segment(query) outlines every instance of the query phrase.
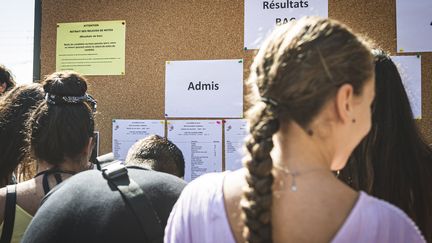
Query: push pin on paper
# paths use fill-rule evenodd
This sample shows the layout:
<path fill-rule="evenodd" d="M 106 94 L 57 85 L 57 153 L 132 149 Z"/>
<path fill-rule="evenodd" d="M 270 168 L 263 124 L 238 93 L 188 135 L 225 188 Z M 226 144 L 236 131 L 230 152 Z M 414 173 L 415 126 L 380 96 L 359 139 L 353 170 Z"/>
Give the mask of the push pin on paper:
<path fill-rule="evenodd" d="M 216 121 L 217 124 L 221 124 L 221 122 L 220 121 Z"/>

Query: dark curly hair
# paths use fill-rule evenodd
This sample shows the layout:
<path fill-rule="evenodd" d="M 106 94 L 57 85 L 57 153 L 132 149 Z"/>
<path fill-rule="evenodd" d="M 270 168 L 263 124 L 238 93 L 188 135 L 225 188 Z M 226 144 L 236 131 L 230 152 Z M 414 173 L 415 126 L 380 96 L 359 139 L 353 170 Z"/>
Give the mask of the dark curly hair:
<path fill-rule="evenodd" d="M 0 98 L 0 181 L 1 187 L 5 186 L 10 180 L 12 172 L 18 168 L 17 174 L 23 179 L 29 179 L 32 177 L 30 169 L 31 167 L 31 161 L 26 153 L 28 145 L 25 131 L 26 123 L 30 116 L 32 110 L 34 110 L 42 101 L 44 97 L 44 93 L 41 84 L 30 84 L 28 85 L 21 85 L 14 88 L 9 92 Z"/>

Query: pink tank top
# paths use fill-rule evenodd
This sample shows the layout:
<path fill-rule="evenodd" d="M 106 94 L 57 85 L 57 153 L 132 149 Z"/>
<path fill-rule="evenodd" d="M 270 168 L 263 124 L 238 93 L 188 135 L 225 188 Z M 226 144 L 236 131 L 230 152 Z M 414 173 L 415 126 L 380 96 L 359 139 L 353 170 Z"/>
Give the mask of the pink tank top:
<path fill-rule="evenodd" d="M 208 174 L 196 179 L 185 188 L 173 209 L 169 218 L 165 231 L 165 242 L 188 243 L 208 243 L 217 242 L 234 243 L 235 241 L 226 214 L 223 195 L 223 182 L 224 176 L 230 172 Z M 346 242 L 380 242 L 403 243 L 408 242 L 412 243 L 421 242 L 426 242 L 414 222 L 402 211 L 396 207 L 382 200 L 370 196 L 361 191 L 359 198 L 345 222 L 332 241 L 333 243 Z"/>

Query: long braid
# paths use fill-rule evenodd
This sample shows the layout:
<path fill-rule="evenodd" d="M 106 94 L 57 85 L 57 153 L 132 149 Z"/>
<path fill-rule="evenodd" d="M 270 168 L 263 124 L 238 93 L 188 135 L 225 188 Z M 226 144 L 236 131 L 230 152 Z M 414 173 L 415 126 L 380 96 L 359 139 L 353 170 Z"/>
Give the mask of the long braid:
<path fill-rule="evenodd" d="M 244 189 L 244 194 L 241 203 L 244 223 L 243 238 L 248 242 L 272 242 L 271 205 L 272 207 L 272 187 L 274 179 L 272 172 L 273 166 L 273 162 L 270 153 L 273 148 L 272 136 L 279 130 L 279 116 L 277 108 L 273 105 L 269 104 L 258 103 L 253 107 L 249 113 L 249 135 L 245 142 L 246 151 L 248 154 L 244 160 L 244 166 L 248 169 L 245 178 L 248 185 Z M 279 66 L 274 62 L 280 62 L 272 53 L 277 52 L 281 45 L 283 40 L 281 38 L 266 46 L 268 47 L 258 53 L 256 59 L 252 67 L 253 71 L 249 80 L 258 87 L 259 96 L 271 98 L 269 92 L 274 82 L 274 77 L 276 74 L 275 66 Z M 288 30 L 279 29 L 279 36 Z"/>
<path fill-rule="evenodd" d="M 272 135 L 279 130 L 279 122 L 275 113 L 269 106 L 261 107 L 259 118 L 255 124 L 250 124 L 250 135 L 246 142 L 246 147 L 251 157 L 244 162 L 247 171 L 246 178 L 248 185 L 244 190 L 244 197 L 241 203 L 245 218 L 245 226 L 243 236 L 247 242 L 272 242 L 272 236 L 271 217 L 272 191 L 273 177 L 272 172 L 273 163 L 270 154 L 273 147 Z"/>

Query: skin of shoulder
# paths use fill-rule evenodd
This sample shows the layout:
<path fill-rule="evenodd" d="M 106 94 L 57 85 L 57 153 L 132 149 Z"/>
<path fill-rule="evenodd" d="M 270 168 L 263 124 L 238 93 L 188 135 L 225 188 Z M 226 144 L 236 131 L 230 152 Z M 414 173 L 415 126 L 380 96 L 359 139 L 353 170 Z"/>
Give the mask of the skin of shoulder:
<path fill-rule="evenodd" d="M 244 239 L 240 237 L 242 234 L 243 226 L 244 226 L 242 218 L 242 211 L 240 206 L 240 202 L 243 194 L 243 187 L 246 186 L 245 176 L 246 172 L 246 169 L 241 169 L 228 174 L 227 174 L 224 179 L 223 187 L 224 201 L 227 215 L 230 227 L 232 231 L 237 242 L 244 242 Z"/>
<path fill-rule="evenodd" d="M 17 184 L 17 204 L 27 212 L 31 215 L 35 214 L 40 205 L 40 202 L 44 195 L 42 188 L 36 186 L 36 184 L 41 183 L 41 178 L 37 178 L 26 181 Z M 3 223 L 6 200 L 6 187 L 0 188 L 0 221 Z"/>
<path fill-rule="evenodd" d="M 282 196 L 279 201 L 274 197 L 273 207 L 280 212 L 275 214 L 272 221 L 277 225 L 284 225 L 293 229 L 294 226 L 284 222 L 285 215 L 290 215 L 301 220 L 296 222 L 302 225 L 299 230 L 310 230 L 308 219 L 313 218 L 324 223 L 328 215 L 333 215 L 335 223 L 327 226 L 320 230 L 319 235 L 326 235 L 326 232 L 337 232 L 340 227 L 353 207 L 358 197 L 358 193 L 354 191 L 350 188 L 338 182 L 336 178 L 329 178 L 316 175 L 318 181 L 320 179 L 327 189 L 323 189 L 323 193 L 314 194 L 309 191 L 299 192 L 303 195 L 298 195 L 299 191 L 294 194 Z M 226 212 L 230 227 L 237 242 L 243 242 L 242 233 L 244 226 L 242 216 L 241 202 L 243 194 L 243 189 L 246 184 L 245 177 L 246 169 L 241 169 L 228 174 L 224 178 L 223 189 Z M 282 240 L 288 235 L 290 235 L 295 232 L 288 231 L 283 227 L 274 228 L 274 238 Z M 276 175 L 274 185 L 285 178 Z M 285 206 L 289 201 L 295 204 L 293 208 Z M 302 211 L 301 216 L 291 213 L 299 210 Z M 297 238 L 302 241 L 312 239 L 307 237 L 304 239 Z M 309 235 L 303 232 L 297 234 L 302 235 Z M 332 238 L 333 234 L 326 236 Z M 324 215 L 322 210 L 327 211 Z M 316 207 L 316 211 L 311 209 Z M 303 217 L 308 214 L 310 216 Z"/>

